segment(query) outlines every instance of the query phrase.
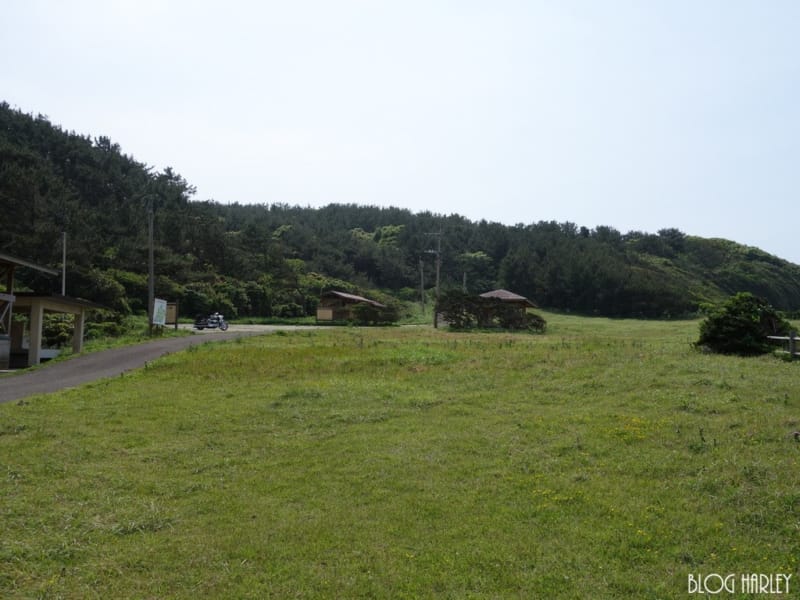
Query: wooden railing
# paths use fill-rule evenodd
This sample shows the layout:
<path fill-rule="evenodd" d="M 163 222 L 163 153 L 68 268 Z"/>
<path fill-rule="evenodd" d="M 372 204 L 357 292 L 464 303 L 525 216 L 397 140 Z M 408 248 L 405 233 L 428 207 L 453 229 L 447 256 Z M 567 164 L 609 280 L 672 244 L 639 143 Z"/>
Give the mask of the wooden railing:
<path fill-rule="evenodd" d="M 767 336 L 769 340 L 781 341 L 784 345 L 784 350 L 781 351 L 787 353 L 793 358 L 796 357 L 800 357 L 800 353 L 797 352 L 797 345 L 798 339 L 797 332 L 791 330 L 789 336 Z"/>

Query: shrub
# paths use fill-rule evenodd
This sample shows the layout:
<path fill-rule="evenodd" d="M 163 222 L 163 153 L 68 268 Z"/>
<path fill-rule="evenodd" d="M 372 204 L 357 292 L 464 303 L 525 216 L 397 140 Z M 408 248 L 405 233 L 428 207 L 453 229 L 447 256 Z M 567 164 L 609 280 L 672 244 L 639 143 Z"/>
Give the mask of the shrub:
<path fill-rule="evenodd" d="M 74 316 L 63 314 L 50 314 L 46 313 L 43 318 L 43 347 L 54 348 L 60 348 L 66 346 L 71 343 L 74 329 Z"/>
<path fill-rule="evenodd" d="M 292 302 L 278 305 L 273 308 L 273 315 L 282 318 L 297 318 L 305 316 L 305 311 L 302 305 Z"/>
<path fill-rule="evenodd" d="M 143 321 L 132 316 L 125 316 L 112 311 L 91 311 L 85 326 L 85 339 L 89 340 L 115 337 L 119 337 L 140 330 L 143 325 Z"/>
<path fill-rule="evenodd" d="M 353 315 L 355 322 L 361 325 L 382 325 L 395 323 L 400 319 L 399 311 L 396 305 L 389 305 L 382 307 L 375 306 L 367 303 L 358 303 L 353 308 Z"/>
<path fill-rule="evenodd" d="M 544 318 L 537 314 L 533 313 L 526 313 L 526 317 L 525 328 L 531 331 L 538 333 L 542 333 L 545 331 L 547 322 Z"/>
<path fill-rule="evenodd" d="M 766 337 L 770 335 L 787 335 L 791 329 L 791 325 L 765 300 L 743 291 L 732 297 L 720 307 L 712 312 L 700 326 L 700 337 L 695 346 L 708 348 L 715 352 L 726 354 L 751 355 L 763 354 L 770 351 L 771 347 Z"/>
<path fill-rule="evenodd" d="M 449 325 L 452 329 L 464 329 L 472 327 L 478 322 L 479 314 L 475 298 L 464 293 L 462 291 L 453 289 L 445 291 L 442 293 L 435 309 Z"/>

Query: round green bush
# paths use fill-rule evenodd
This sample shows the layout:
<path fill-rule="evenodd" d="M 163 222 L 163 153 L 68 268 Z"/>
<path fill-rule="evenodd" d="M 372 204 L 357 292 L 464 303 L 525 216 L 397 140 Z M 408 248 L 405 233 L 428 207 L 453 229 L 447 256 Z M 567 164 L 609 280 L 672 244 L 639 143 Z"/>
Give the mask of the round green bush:
<path fill-rule="evenodd" d="M 792 326 L 765 300 L 745 292 L 735 295 L 714 311 L 700 325 L 700 337 L 696 345 L 718 353 L 743 355 L 743 356 L 763 354 L 773 349 L 767 337 L 771 335 L 788 335 Z"/>

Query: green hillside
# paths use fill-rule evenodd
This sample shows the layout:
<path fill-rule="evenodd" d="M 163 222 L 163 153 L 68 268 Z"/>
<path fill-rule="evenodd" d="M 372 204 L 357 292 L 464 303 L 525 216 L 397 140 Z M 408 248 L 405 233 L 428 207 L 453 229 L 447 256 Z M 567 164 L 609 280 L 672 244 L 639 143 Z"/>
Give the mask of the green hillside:
<path fill-rule="evenodd" d="M 474 222 L 457 215 L 413 214 L 405 209 L 333 204 L 320 209 L 274 204 L 227 204 L 193 201 L 193 186 L 169 168 L 160 173 L 124 154 L 121 148 L 106 137 L 91 138 L 53 126 L 46 117 L 27 115 L 2 103 L 0 107 L 0 209 L 3 215 L 0 250 L 56 267 L 61 262 L 61 229 L 68 234 L 68 294 L 100 301 L 123 314 L 143 311 L 146 303 L 147 211 L 151 204 L 155 212 L 156 295 L 180 301 L 185 314 L 218 309 L 231 316 L 296 317 L 314 313 L 320 291 L 335 288 L 408 302 L 419 299 L 420 264 L 428 294 L 434 285 L 434 234 L 441 233 L 442 285 L 477 293 L 501 286 L 527 296 L 545 308 L 611 316 L 678 317 L 695 311 L 702 302 L 714 302 L 740 290 L 756 293 L 783 310 L 800 309 L 800 267 L 762 251 L 726 240 L 698 238 L 670 228 L 654 233 L 621 232 L 609 226 L 583 227 L 570 223 L 543 222 L 510 226 L 486 221 Z M 23 272 L 19 283 L 34 290 L 55 291 L 59 283 Z"/>

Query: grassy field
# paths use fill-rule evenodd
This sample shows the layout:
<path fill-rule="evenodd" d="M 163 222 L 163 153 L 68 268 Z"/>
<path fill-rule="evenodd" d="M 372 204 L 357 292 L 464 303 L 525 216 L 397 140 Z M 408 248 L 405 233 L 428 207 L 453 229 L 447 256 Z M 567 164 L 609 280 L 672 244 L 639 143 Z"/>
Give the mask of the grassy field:
<path fill-rule="evenodd" d="M 227 344 L 206 345 L 161 359 L 135 374 L 0 407 L 0 597 L 16 598 L 686 598 L 689 574 L 796 574 L 800 553 L 800 445 L 791 434 L 800 427 L 799 366 L 770 356 L 748 359 L 704 354 L 693 349 L 698 322 L 613 321 L 546 314 L 550 325 L 546 335 L 461 334 L 421 327 L 376 329 L 344 328 L 271 335 Z M 791 598 L 800 590 L 800 576 L 791 580 Z"/>

